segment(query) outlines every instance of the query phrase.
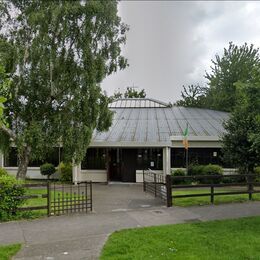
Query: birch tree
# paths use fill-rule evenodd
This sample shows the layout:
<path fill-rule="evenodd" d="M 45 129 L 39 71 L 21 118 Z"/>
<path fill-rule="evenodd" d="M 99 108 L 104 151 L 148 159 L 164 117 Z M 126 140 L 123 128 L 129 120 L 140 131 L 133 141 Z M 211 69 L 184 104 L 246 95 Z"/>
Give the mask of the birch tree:
<path fill-rule="evenodd" d="M 1 140 L 10 141 L 17 147 L 18 155 L 18 169 L 17 178 L 21 179 L 25 178 L 29 160 L 43 159 L 58 143 L 62 143 L 65 160 L 78 162 L 82 160 L 91 139 L 93 130 L 102 131 L 107 130 L 111 124 L 112 115 L 108 108 L 108 99 L 101 89 L 100 84 L 105 77 L 127 66 L 127 61 L 121 54 L 121 46 L 125 43 L 127 27 L 121 20 L 117 12 L 117 1 L 71 1 L 59 0 L 55 1 L 37 0 L 26 1 L 18 0 L 0 1 L 0 36 L 4 44 L 0 45 L 0 57 L 4 57 L 11 82 L 9 90 L 0 89 L 0 95 L 7 99 L 3 116 L 10 128 L 1 127 Z M 3 50 L 8 47 L 11 51 L 9 55 Z"/>

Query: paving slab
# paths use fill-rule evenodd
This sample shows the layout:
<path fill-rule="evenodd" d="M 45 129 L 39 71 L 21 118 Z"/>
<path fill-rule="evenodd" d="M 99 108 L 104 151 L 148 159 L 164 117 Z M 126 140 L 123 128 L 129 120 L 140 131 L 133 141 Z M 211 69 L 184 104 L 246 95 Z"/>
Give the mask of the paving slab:
<path fill-rule="evenodd" d="M 16 257 L 15 259 L 50 259 L 48 260 L 55 259 L 96 259 L 103 246 L 103 242 L 107 239 L 108 235 L 106 234 L 104 235 L 90 236 L 73 239 L 62 240 L 54 242 L 49 242 L 37 244 L 30 244 L 23 248 Z"/>

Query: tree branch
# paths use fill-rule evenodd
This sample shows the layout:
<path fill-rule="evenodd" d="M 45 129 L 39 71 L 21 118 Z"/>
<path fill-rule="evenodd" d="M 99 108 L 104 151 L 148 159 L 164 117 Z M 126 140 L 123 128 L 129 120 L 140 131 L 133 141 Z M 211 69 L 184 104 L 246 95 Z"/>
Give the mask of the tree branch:
<path fill-rule="evenodd" d="M 17 138 L 16 134 L 12 133 L 14 132 L 8 128 L 3 124 L 0 126 L 0 128 L 14 140 Z"/>

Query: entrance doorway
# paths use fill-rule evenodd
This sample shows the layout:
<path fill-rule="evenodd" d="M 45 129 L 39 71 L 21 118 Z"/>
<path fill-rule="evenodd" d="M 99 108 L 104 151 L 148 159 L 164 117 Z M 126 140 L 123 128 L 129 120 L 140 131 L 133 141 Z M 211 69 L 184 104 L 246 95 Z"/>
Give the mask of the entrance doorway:
<path fill-rule="evenodd" d="M 134 182 L 136 181 L 136 166 L 137 150 L 135 149 L 126 149 L 114 148 L 109 151 L 110 162 L 109 160 L 108 178 L 111 181 Z"/>
<path fill-rule="evenodd" d="M 125 182 L 136 182 L 136 166 L 137 150 L 135 149 L 123 149 L 122 152 L 122 164 L 121 168 L 122 176 L 122 181 Z"/>
<path fill-rule="evenodd" d="M 120 175 L 121 169 L 120 171 L 121 166 L 120 153 L 121 152 L 120 149 L 111 149 L 109 152 L 110 161 L 109 164 L 109 169 L 108 176 L 110 181 L 122 181 L 121 178 L 121 173 Z"/>

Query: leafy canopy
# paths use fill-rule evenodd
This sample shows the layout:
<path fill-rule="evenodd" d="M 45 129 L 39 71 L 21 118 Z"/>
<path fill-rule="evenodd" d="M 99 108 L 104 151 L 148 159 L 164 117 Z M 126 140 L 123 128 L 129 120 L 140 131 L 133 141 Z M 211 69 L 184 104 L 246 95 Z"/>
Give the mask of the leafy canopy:
<path fill-rule="evenodd" d="M 224 52 L 222 56 L 217 54 L 212 62 L 211 71 L 205 76 L 208 81 L 209 90 L 208 91 L 207 97 L 209 108 L 231 112 L 235 108 L 237 99 L 236 94 L 237 94 L 236 87 L 235 83 L 239 81 L 246 83 L 251 81 L 254 77 L 254 73 L 255 68 L 259 66 L 260 60 L 259 53 L 259 49 L 254 47 L 253 45 L 248 46 L 246 42 L 243 46 L 237 46 L 231 42 L 228 48 L 224 48 Z"/>
<path fill-rule="evenodd" d="M 187 87 L 183 86 L 183 90 L 181 96 L 181 100 L 177 101 L 176 104 L 181 106 L 192 107 L 206 108 L 230 112 L 234 110 L 237 102 L 237 96 L 236 83 L 239 81 L 246 83 L 252 81 L 255 76 L 253 72 L 260 64 L 259 49 L 250 44 L 250 46 L 246 43 L 241 46 L 237 46 L 230 41 L 228 49 L 225 47 L 222 55 L 217 54 L 212 61 L 211 71 L 206 73 L 205 78 L 208 80 L 207 87 L 202 87 L 198 85 L 188 85 Z"/>
<path fill-rule="evenodd" d="M 108 99 L 103 93 L 99 85 L 106 76 L 126 67 L 127 61 L 121 54 L 121 45 L 125 43 L 128 27 L 122 23 L 120 18 L 117 14 L 117 1 L 47 1 L 43 0 L 31 1 L 23 1 L 11 0 L 1 2 L 0 13 L 0 55 L 10 76 L 11 84 L 8 90 L 0 89 L 0 96 L 7 98 L 6 107 L 4 114 L 5 120 L 9 123 L 10 131 L 4 130 L 4 134 L 14 142 L 18 149 L 18 158 L 20 164 L 24 156 L 33 159 L 42 159 L 56 145 L 62 143 L 64 150 L 64 155 L 67 160 L 74 159 L 76 163 L 82 160 L 95 128 L 99 131 L 107 130 L 111 124 L 112 114 L 107 108 Z M 4 52 L 8 48 L 10 53 Z"/>
<path fill-rule="evenodd" d="M 260 158 L 260 68 L 254 70 L 254 80 L 250 83 L 243 83 L 239 82 L 236 84 L 238 101 L 236 106 L 230 117 L 229 121 L 225 124 L 225 128 L 227 131 L 223 138 L 223 147 L 225 159 L 240 168 L 244 173 L 253 172 L 254 167 L 259 166 Z"/>
<path fill-rule="evenodd" d="M 9 86 L 10 82 L 5 72 L 5 70 L 3 66 L 3 65 L 0 64 L 0 89 L 7 89 Z M 5 97 L 1 96 L 0 97 L 0 125 L 4 124 L 5 122 L 3 117 L 4 113 L 4 103 L 5 103 L 7 99 Z"/>
<path fill-rule="evenodd" d="M 112 101 L 116 99 L 123 98 L 144 98 L 146 97 L 146 93 L 145 89 L 139 90 L 133 87 L 127 87 L 126 91 L 125 92 L 121 92 L 120 90 L 115 91 L 113 95 L 111 96 L 110 97 L 110 101 Z"/>
<path fill-rule="evenodd" d="M 207 91 L 207 87 L 203 87 L 198 84 L 195 85 L 193 84 L 190 85 L 186 86 L 183 86 L 183 90 L 181 93 L 181 95 L 182 99 L 177 101 L 177 102 L 174 104 L 178 106 L 191 107 L 205 107 L 205 103 Z"/>

